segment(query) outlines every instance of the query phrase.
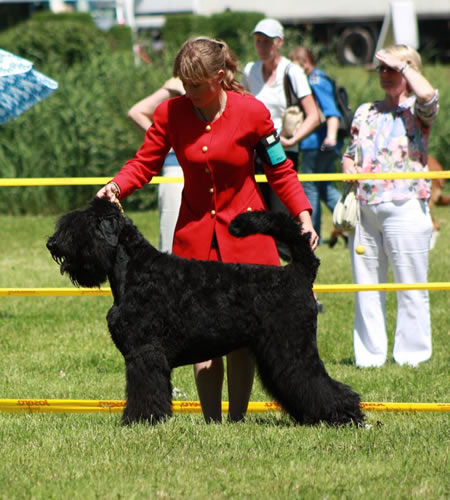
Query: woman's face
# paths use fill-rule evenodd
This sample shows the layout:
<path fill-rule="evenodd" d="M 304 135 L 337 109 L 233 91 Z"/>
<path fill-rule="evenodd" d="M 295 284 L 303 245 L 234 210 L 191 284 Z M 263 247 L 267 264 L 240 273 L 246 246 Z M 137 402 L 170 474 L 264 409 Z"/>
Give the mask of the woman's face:
<path fill-rule="evenodd" d="M 265 61 L 272 60 L 276 59 L 279 55 L 281 47 L 283 42 L 280 38 L 271 38 L 261 33 L 254 33 L 254 40 L 255 48 L 259 59 L 264 62 Z"/>
<path fill-rule="evenodd" d="M 384 65 L 380 64 L 377 69 L 379 73 L 380 85 L 382 89 L 386 92 L 386 94 L 395 96 L 408 91 L 407 86 L 406 80 L 400 72 L 396 71 L 389 67 Z"/>
<path fill-rule="evenodd" d="M 223 76 L 223 71 L 220 71 L 217 76 L 211 79 L 205 80 L 199 83 L 194 83 L 187 81 L 183 81 L 183 86 L 187 96 L 197 108 L 202 108 L 218 100 L 222 88 L 221 83 Z"/>

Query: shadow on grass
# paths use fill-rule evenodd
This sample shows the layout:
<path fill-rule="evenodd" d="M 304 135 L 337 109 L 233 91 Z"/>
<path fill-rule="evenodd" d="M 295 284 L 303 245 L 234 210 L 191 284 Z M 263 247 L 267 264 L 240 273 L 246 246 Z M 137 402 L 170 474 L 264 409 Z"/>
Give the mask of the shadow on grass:
<path fill-rule="evenodd" d="M 353 358 L 342 358 L 344 359 L 336 360 L 327 360 L 326 365 L 339 365 L 350 366 L 354 366 L 354 362 Z"/>
<path fill-rule="evenodd" d="M 0 320 L 5 319 L 11 319 L 16 317 L 16 315 L 9 313 L 0 311 Z"/>
<path fill-rule="evenodd" d="M 282 413 L 275 413 L 271 415 L 262 416 L 258 416 L 254 415 L 247 416 L 246 420 L 242 423 L 259 425 L 277 427 L 281 427 L 285 428 L 290 427 L 294 427 L 298 425 L 285 413 L 281 412 Z"/>

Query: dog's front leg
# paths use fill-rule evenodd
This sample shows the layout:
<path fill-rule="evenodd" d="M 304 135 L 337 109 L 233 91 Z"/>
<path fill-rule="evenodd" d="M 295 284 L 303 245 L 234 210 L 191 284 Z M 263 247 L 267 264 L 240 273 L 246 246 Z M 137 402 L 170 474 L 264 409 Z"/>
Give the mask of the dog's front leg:
<path fill-rule="evenodd" d="M 121 422 L 126 425 L 137 422 L 147 422 L 153 424 L 157 423 L 171 416 L 171 399 L 172 391 L 170 377 L 171 371 L 166 358 L 163 353 L 150 344 L 130 353 L 125 356 L 126 372 L 126 384 L 127 402 Z"/>

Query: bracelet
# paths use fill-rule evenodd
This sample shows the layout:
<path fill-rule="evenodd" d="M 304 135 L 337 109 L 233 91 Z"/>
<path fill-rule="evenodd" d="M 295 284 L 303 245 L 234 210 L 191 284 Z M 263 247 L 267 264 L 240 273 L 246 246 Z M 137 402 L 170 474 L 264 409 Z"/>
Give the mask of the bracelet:
<path fill-rule="evenodd" d="M 404 73 L 406 70 L 407 68 L 408 70 L 409 66 L 406 62 L 398 71 L 403 74 L 404 74 Z"/>
<path fill-rule="evenodd" d="M 115 194 L 118 198 L 120 195 L 120 189 L 116 182 L 111 181 L 110 184 L 114 186 L 115 190 Z"/>

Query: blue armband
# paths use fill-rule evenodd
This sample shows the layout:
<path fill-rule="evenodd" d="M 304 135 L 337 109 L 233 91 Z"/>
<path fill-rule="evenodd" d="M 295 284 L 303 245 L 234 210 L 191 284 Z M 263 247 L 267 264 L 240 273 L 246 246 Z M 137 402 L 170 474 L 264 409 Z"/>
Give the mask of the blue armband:
<path fill-rule="evenodd" d="M 256 151 L 260 159 L 266 164 L 272 167 L 275 167 L 283 163 L 287 158 L 284 150 L 281 144 L 278 134 L 274 131 L 269 135 L 262 138 L 259 142 L 256 147 Z"/>

